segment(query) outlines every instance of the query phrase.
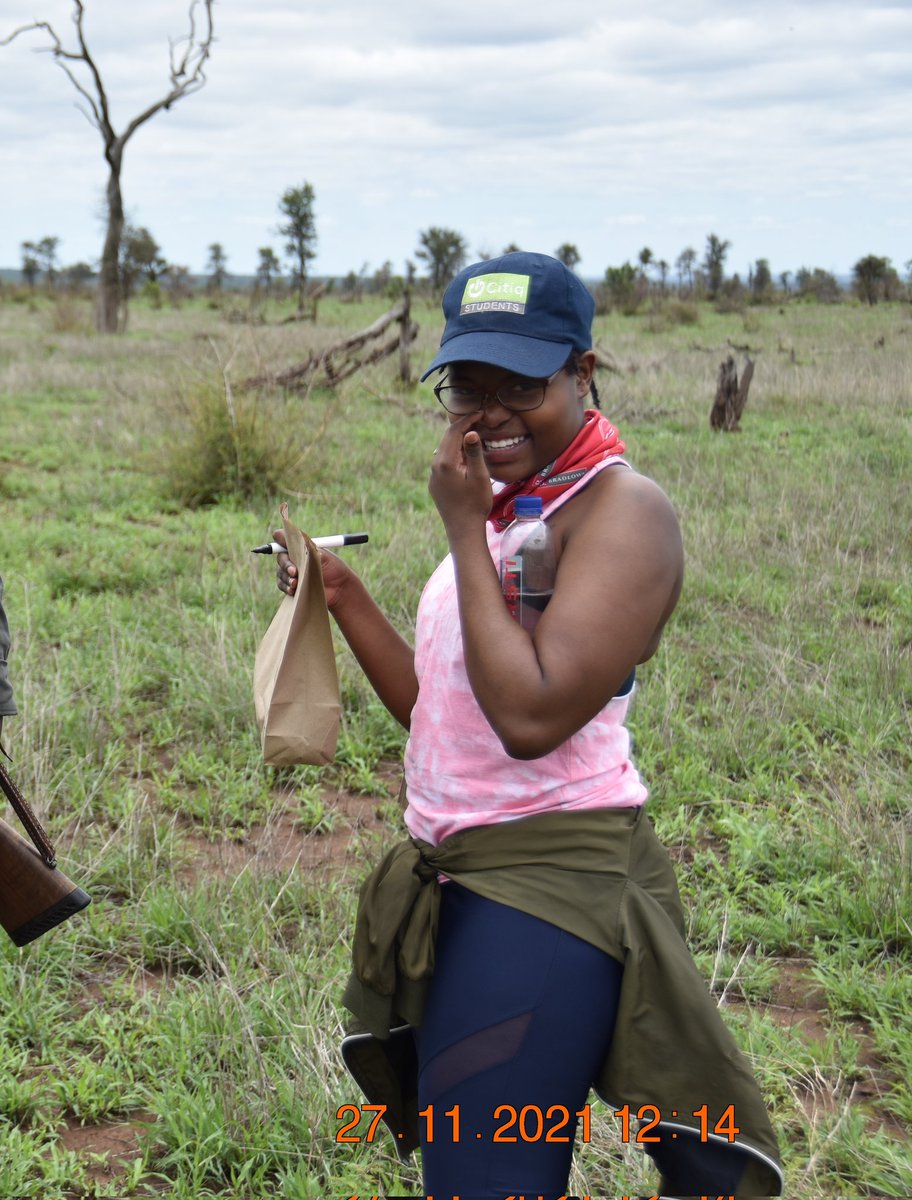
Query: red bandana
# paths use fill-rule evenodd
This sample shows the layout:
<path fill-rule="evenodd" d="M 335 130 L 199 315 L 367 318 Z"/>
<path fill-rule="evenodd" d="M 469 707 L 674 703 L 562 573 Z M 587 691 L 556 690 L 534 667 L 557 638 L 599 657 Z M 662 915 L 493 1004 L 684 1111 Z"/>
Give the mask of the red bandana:
<path fill-rule="evenodd" d="M 625 447 L 616 429 L 600 411 L 587 408 L 583 426 L 568 447 L 550 464 L 534 476 L 509 485 L 496 495 L 488 518 L 500 532 L 514 520 L 514 502 L 518 495 L 540 495 L 544 506 L 552 499 L 576 483 L 597 463 L 611 456 L 623 454 Z"/>

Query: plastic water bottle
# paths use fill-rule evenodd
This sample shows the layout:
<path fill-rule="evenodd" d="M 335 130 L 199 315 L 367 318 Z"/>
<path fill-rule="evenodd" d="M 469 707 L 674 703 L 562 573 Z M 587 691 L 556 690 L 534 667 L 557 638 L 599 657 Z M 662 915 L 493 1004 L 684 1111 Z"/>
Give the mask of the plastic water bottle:
<path fill-rule="evenodd" d="M 534 631 L 542 612 L 552 596 L 556 571 L 556 558 L 550 529 L 542 518 L 542 501 L 540 496 L 518 496 L 515 502 L 515 519 L 502 535 L 500 573 L 503 593 L 510 613 L 528 632 Z"/>

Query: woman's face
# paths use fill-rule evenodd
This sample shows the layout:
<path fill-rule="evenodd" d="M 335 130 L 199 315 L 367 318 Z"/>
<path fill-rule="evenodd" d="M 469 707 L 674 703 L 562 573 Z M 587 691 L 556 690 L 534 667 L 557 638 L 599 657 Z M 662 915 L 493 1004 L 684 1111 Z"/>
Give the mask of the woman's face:
<path fill-rule="evenodd" d="M 493 398 L 495 390 L 517 377 L 515 373 L 486 364 L 473 362 L 454 363 L 448 369 L 448 382 L 486 394 L 487 406 L 476 414 L 466 431 L 476 430 L 481 437 L 486 465 L 491 478 L 504 483 L 513 483 L 533 475 L 555 460 L 573 439 L 582 426 L 594 356 L 589 352 L 580 356 L 579 373 L 569 373 L 562 368 L 549 381 L 542 404 L 537 408 L 523 412 L 512 411 Z M 449 414 L 450 423 L 466 419 Z"/>

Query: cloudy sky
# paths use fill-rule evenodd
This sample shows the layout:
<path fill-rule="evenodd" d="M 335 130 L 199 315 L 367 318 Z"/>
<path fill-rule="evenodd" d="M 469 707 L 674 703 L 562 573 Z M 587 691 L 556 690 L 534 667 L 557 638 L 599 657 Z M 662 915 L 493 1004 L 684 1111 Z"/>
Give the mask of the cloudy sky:
<path fill-rule="evenodd" d="M 415 253 L 419 231 L 438 224 L 461 232 L 473 257 L 496 253 L 509 243 L 549 252 L 568 240 L 579 248 L 582 274 L 593 279 L 647 247 L 670 264 L 689 246 L 702 257 L 710 232 L 730 242 L 728 270 L 742 272 L 764 256 L 775 274 L 807 265 L 845 274 L 864 253 L 889 256 L 900 271 L 912 257 L 912 0 L 379 0 L 219 0 L 207 87 L 141 127 L 127 147 L 123 181 L 128 217 L 153 233 L 168 260 L 203 272 L 211 242 L 222 243 L 232 272 L 253 273 L 261 245 L 282 249 L 277 204 L 283 190 L 308 180 L 315 189 L 319 247 L 312 272 L 340 274 L 390 261 L 398 272 Z M 33 31 L 0 48 L 0 266 L 19 266 L 21 242 L 57 235 L 61 263 L 99 258 L 105 169 L 99 136 L 76 106 L 77 93 L 43 46 L 47 36 Z M 187 31 L 187 0 L 85 0 L 87 40 L 107 84 L 115 127 L 119 129 L 167 88 L 168 40 Z M 0 38 L 35 20 L 46 20 L 72 46 L 72 0 L 0 0 Z"/>

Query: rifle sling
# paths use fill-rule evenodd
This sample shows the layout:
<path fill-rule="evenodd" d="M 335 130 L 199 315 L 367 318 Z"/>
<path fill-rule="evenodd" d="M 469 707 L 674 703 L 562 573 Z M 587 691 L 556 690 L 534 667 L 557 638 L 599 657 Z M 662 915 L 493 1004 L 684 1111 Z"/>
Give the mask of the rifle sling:
<path fill-rule="evenodd" d="M 56 868 L 56 857 L 54 848 L 37 817 L 2 763 L 0 761 L 0 786 L 17 814 L 46 865 L 51 868 Z"/>

